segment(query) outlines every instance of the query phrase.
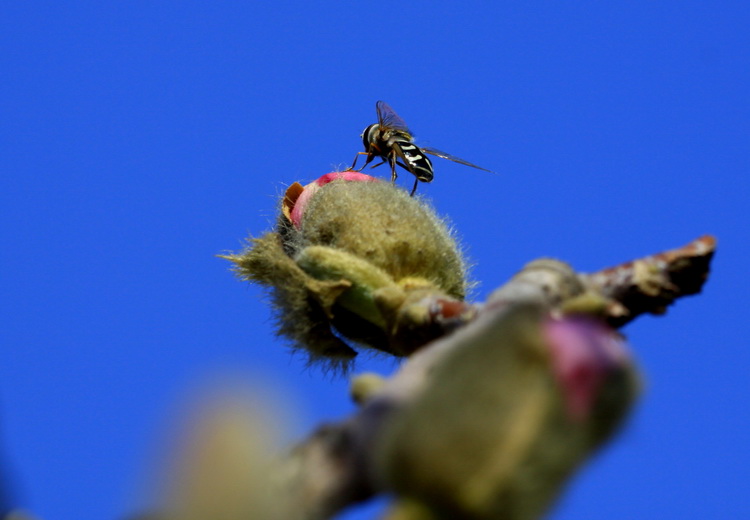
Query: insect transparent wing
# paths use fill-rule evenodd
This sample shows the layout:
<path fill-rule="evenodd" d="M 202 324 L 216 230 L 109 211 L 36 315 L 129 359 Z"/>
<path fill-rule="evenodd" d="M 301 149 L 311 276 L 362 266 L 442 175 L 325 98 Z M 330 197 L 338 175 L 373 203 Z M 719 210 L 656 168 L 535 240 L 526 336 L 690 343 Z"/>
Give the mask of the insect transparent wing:
<path fill-rule="evenodd" d="M 497 173 L 493 171 L 485 168 L 484 168 L 460 158 L 439 150 L 429 147 L 420 146 L 421 150 L 426 153 L 461 164 L 478 169 L 491 173 Z"/>
<path fill-rule="evenodd" d="M 381 100 L 376 102 L 376 109 L 378 117 L 378 121 L 381 127 L 397 130 L 405 133 L 411 135 L 411 133 L 403 119 L 385 102 Z"/>

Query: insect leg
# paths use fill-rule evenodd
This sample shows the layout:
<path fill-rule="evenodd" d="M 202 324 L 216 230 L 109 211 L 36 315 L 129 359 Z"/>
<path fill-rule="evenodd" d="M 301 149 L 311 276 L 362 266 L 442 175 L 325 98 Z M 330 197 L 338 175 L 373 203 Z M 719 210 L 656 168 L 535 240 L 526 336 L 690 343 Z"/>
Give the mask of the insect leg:
<path fill-rule="evenodd" d="M 413 197 L 416 191 L 419 181 L 419 180 L 416 176 L 413 188 L 410 193 L 410 197 Z"/>
<path fill-rule="evenodd" d="M 356 153 L 354 161 L 349 169 L 350 171 L 362 171 L 367 164 L 367 163 L 371 161 L 371 159 L 370 155 L 366 152 L 358 152 Z M 365 163 L 360 169 L 356 170 L 355 169 L 355 167 L 359 157 L 359 155 L 368 155 L 368 159 Z"/>
<path fill-rule="evenodd" d="M 388 160 L 391 166 L 392 172 L 392 183 L 395 184 L 397 177 L 396 168 L 396 164 L 397 162 L 394 156 L 396 154 L 392 152 L 388 157 Z"/>
<path fill-rule="evenodd" d="M 375 168 L 376 166 L 380 166 L 381 164 L 385 164 L 385 160 L 381 160 L 378 164 L 374 164 L 369 168 Z M 364 168 L 364 167 L 365 166 L 361 167 Z"/>

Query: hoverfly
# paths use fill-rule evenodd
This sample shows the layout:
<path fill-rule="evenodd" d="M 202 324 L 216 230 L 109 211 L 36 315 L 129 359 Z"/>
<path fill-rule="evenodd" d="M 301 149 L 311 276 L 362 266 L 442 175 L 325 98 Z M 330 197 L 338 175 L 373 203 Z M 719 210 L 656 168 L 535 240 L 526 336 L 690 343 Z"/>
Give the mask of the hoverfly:
<path fill-rule="evenodd" d="M 386 102 L 377 100 L 376 107 L 378 123 L 371 124 L 364 130 L 361 136 L 365 148 L 365 152 L 358 152 L 350 170 L 354 170 L 360 154 L 367 156 L 365 163 L 361 168 L 355 171 L 360 171 L 378 156 L 383 161 L 370 167 L 372 168 L 388 162 L 391 167 L 392 183 L 397 179 L 396 164 L 411 173 L 416 177 L 414 185 L 410 195 L 414 195 L 419 181 L 426 182 L 431 182 L 434 175 L 432 163 L 425 153 L 453 161 L 468 166 L 492 173 L 491 171 L 459 158 L 430 147 L 419 147 L 414 144 L 412 134 L 404 122 Z"/>

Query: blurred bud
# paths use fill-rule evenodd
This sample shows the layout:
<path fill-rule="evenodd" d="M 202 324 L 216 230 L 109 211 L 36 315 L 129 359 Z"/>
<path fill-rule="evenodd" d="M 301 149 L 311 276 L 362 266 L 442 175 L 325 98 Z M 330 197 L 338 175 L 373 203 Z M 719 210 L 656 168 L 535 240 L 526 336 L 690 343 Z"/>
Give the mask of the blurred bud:
<path fill-rule="evenodd" d="M 570 474 L 618 427 L 637 394 L 638 379 L 622 342 L 606 327 L 580 319 L 550 320 L 536 306 L 518 306 L 497 317 L 484 316 L 455 335 L 466 335 L 460 349 L 454 349 L 430 375 L 430 385 L 386 427 L 375 455 L 376 471 L 383 486 L 407 501 L 417 501 L 432 510 L 437 518 L 501 518 L 505 520 L 530 520 L 540 518 L 560 492 Z"/>
<path fill-rule="evenodd" d="M 327 174 L 304 187 L 297 183 L 291 185 L 283 199 L 277 230 L 252 241 L 246 251 L 225 257 L 232 261 L 243 278 L 262 284 L 270 289 L 277 315 L 279 332 L 293 340 L 296 346 L 307 350 L 313 358 L 327 357 L 345 363 L 357 353 L 340 338 L 398 355 L 406 355 L 435 337 L 436 331 L 425 333 L 422 324 L 429 322 L 431 309 L 419 303 L 431 298 L 461 301 L 465 296 L 467 287 L 465 262 L 447 226 L 421 198 L 412 198 L 405 191 L 358 172 L 347 171 Z"/>
<path fill-rule="evenodd" d="M 365 402 L 372 396 L 376 394 L 378 390 L 382 388 L 386 381 L 382 376 L 374 373 L 365 373 L 357 376 L 352 379 L 350 389 L 351 396 L 354 402 L 361 405 Z"/>
<path fill-rule="evenodd" d="M 279 452 L 278 439 L 280 431 L 279 404 L 268 399 L 259 403 L 258 395 L 268 396 L 268 389 L 250 390 L 239 385 L 226 383 L 218 390 L 213 390 L 193 403 L 178 429 L 173 433 L 166 466 L 159 471 L 161 478 L 153 512 L 136 517 L 145 519 L 170 520 L 245 520 L 253 518 L 268 520 L 291 518 L 293 504 L 278 489 L 278 484 L 275 480 L 275 458 Z"/>
<path fill-rule="evenodd" d="M 548 319 L 543 325 L 543 334 L 552 357 L 552 370 L 560 386 L 569 418 L 580 421 L 587 420 L 594 409 L 596 398 L 602 394 L 601 389 L 610 380 L 615 378 L 626 367 L 630 365 L 630 357 L 621 336 L 616 332 L 602 323 L 583 316 L 576 316 L 565 319 Z"/>

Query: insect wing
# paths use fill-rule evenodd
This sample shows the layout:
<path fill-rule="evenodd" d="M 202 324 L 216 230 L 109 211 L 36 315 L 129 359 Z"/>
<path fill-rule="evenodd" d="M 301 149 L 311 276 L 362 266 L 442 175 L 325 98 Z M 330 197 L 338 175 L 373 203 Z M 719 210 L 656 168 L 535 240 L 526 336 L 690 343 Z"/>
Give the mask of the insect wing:
<path fill-rule="evenodd" d="M 402 132 L 410 136 L 411 133 L 403 119 L 384 101 L 377 101 L 376 108 L 379 123 L 381 127 Z"/>
<path fill-rule="evenodd" d="M 494 171 L 484 168 L 452 155 L 442 151 L 429 147 L 420 146 L 420 148 L 423 152 L 464 165 L 485 171 L 491 173 L 495 173 Z"/>

